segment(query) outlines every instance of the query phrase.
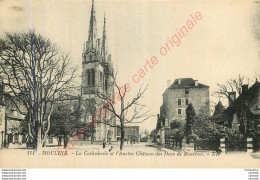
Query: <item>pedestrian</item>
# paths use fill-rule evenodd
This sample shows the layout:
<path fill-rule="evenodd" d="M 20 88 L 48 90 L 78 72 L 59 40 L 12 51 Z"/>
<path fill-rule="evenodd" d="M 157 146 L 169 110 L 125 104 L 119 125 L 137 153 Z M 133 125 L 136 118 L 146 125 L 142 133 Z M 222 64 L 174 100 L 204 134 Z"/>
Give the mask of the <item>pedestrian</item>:
<path fill-rule="evenodd" d="M 130 143 L 132 147 L 132 138 L 130 138 Z"/>
<path fill-rule="evenodd" d="M 62 139 L 60 135 L 58 137 L 58 146 L 62 145 L 61 144 Z"/>
<path fill-rule="evenodd" d="M 103 144 L 103 150 L 106 146 L 106 142 L 104 137 Z"/>

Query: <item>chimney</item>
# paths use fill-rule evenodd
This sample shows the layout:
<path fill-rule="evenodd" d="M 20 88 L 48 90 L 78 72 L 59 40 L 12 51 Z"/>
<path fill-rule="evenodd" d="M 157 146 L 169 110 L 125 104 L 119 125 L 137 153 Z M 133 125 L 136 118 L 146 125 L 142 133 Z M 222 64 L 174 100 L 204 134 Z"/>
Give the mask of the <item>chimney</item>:
<path fill-rule="evenodd" d="M 178 85 L 181 85 L 181 79 L 178 79 Z"/>
<path fill-rule="evenodd" d="M 228 93 L 229 97 L 229 106 L 231 106 L 236 99 L 236 92 L 230 92 Z"/>
<path fill-rule="evenodd" d="M 245 94 L 248 90 L 248 84 L 244 85 L 242 85 L 242 94 Z"/>
<path fill-rule="evenodd" d="M 195 80 L 195 86 L 198 86 L 198 80 Z"/>
<path fill-rule="evenodd" d="M 167 83 L 167 87 L 168 89 L 171 85 L 171 80 L 168 80 Z"/>

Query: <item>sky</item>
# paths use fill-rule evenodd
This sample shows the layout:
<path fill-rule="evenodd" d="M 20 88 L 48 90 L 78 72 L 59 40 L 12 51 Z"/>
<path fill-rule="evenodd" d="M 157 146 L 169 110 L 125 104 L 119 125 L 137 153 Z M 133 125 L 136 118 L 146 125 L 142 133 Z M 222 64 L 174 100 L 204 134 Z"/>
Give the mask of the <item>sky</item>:
<path fill-rule="evenodd" d="M 112 60 L 115 68 L 118 73 L 118 83 L 122 84 L 129 83 L 132 89 L 130 96 L 134 96 L 141 84 L 149 83 L 148 89 L 141 102 L 150 108 L 153 115 L 159 114 L 159 109 L 162 104 L 162 95 L 167 87 L 167 81 L 182 78 L 190 77 L 210 87 L 210 100 L 216 104 L 220 98 L 212 96 L 217 87 L 217 83 L 223 83 L 230 78 L 236 78 L 240 74 L 252 79 L 257 77 L 260 79 L 259 71 L 260 63 L 258 42 L 252 27 L 252 19 L 254 7 L 252 2 L 234 1 L 178 1 L 156 0 L 146 1 L 136 0 L 132 1 L 96 0 L 95 4 L 98 32 L 100 39 L 102 35 L 104 13 L 107 21 L 107 34 L 109 46 L 109 51 L 112 55 Z M 69 53 L 73 63 L 81 70 L 83 43 L 87 42 L 91 7 L 91 0 L 54 0 L 50 1 L 44 0 L 0 0 L 0 37 L 4 37 L 4 32 L 22 32 L 33 29 L 47 37 L 59 47 L 62 52 Z M 160 48 L 166 44 L 168 37 L 172 37 L 196 12 L 201 12 L 203 18 L 181 39 L 182 45 L 173 47 L 164 57 L 160 53 Z M 158 62 L 145 76 L 138 85 L 132 81 L 132 77 L 153 56 L 157 56 Z M 142 129 L 153 130 L 156 126 L 157 117 L 155 116 L 140 125 Z M 221 99 L 225 105 L 227 100 Z"/>

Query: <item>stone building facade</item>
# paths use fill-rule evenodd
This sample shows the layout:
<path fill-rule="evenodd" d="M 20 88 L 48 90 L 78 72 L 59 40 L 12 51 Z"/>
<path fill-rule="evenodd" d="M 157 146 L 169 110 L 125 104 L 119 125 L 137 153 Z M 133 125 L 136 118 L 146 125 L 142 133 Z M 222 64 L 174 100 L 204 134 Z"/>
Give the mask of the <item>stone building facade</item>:
<path fill-rule="evenodd" d="M 161 143 L 164 144 L 165 132 L 170 127 L 170 123 L 175 120 L 178 120 L 185 123 L 186 113 L 186 109 L 188 104 L 192 104 L 196 114 L 203 113 L 208 116 L 210 115 L 209 102 L 209 86 L 199 83 L 198 81 L 191 78 L 180 78 L 175 80 L 172 84 L 168 80 L 168 87 L 163 94 L 163 103 L 160 109 L 160 115 L 158 115 L 158 120 L 157 127 L 160 131 Z"/>
<path fill-rule="evenodd" d="M 4 85 L 2 81 L 0 81 L 0 122 L 1 144 L 0 148 L 6 147 L 10 147 L 10 145 L 15 144 L 20 144 L 25 143 L 26 139 L 26 135 L 23 133 L 23 129 L 21 125 L 24 120 L 25 120 L 25 116 L 18 111 L 25 112 L 26 112 L 25 107 L 20 103 L 19 99 L 14 97 L 7 93 L 6 94 Z M 15 101 L 19 106 L 19 110 L 18 110 L 16 105 L 12 102 Z M 12 98 L 13 100 L 10 99 Z"/>
<path fill-rule="evenodd" d="M 206 113 L 208 116 L 210 112 L 209 107 L 209 86 L 199 83 L 198 80 L 194 80 L 191 78 L 182 78 L 180 79 L 176 79 L 173 84 L 168 87 L 163 94 L 163 104 L 160 110 L 160 114 L 162 119 L 168 119 L 170 124 L 170 121 L 175 120 L 181 120 L 185 121 L 186 115 L 186 109 L 188 105 L 188 104 L 192 103 L 193 106 L 196 113 L 197 114 L 201 112 Z"/>

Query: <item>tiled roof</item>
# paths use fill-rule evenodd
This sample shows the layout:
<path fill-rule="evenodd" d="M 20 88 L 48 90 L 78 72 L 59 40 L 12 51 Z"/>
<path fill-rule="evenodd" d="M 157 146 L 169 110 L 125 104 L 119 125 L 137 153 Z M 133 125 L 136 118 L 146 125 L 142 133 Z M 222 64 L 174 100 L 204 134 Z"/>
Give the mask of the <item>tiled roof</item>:
<path fill-rule="evenodd" d="M 196 88 L 196 87 L 200 88 L 201 87 L 209 87 L 209 86 L 199 83 L 198 82 L 198 86 L 195 86 L 195 80 L 191 78 L 177 78 L 179 79 L 175 79 L 174 83 L 168 88 L 173 89 L 182 88 L 191 87 Z M 179 85 L 179 81 L 180 79 L 180 83 Z"/>
<path fill-rule="evenodd" d="M 247 91 L 242 93 L 234 102 L 231 106 L 226 109 L 224 113 L 227 114 L 231 114 L 235 111 L 241 108 L 241 105 L 245 105 L 252 101 L 253 100 L 257 98 L 259 92 L 260 86 L 260 82 L 256 82 L 255 84 L 250 87 Z"/>

